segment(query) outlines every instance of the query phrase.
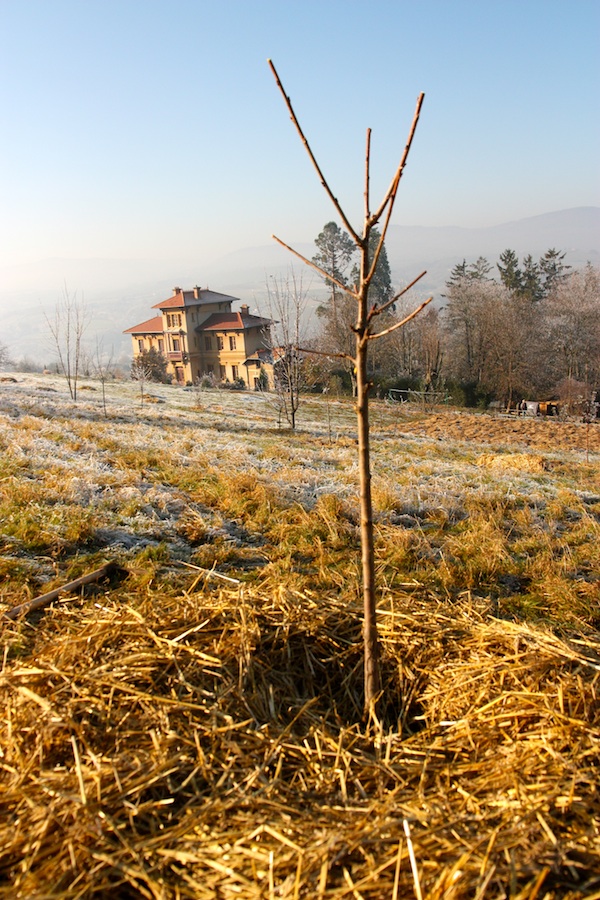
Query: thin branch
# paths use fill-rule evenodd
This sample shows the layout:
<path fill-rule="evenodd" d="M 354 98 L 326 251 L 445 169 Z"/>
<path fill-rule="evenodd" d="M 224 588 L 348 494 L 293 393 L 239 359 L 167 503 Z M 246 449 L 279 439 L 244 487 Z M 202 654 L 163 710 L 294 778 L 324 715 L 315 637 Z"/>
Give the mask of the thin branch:
<path fill-rule="evenodd" d="M 370 214 L 370 153 L 371 133 L 371 129 L 367 127 L 366 138 L 366 147 L 365 170 L 365 191 L 364 195 L 365 209 L 365 222 L 368 222 Z"/>
<path fill-rule="evenodd" d="M 378 244 L 375 251 L 373 259 L 371 262 L 370 267 L 365 280 L 369 285 L 374 276 L 383 246 L 384 239 L 384 235 L 382 234 L 379 239 Z"/>
<path fill-rule="evenodd" d="M 403 326 L 418 315 L 434 298 L 430 297 L 422 303 L 410 314 L 401 321 L 382 331 L 377 333 L 368 335 L 366 339 L 370 340 L 384 336 L 394 331 Z"/>
<path fill-rule="evenodd" d="M 406 164 L 418 122 L 422 105 L 424 100 L 425 94 L 422 92 L 418 97 L 415 111 L 406 145 L 399 165 L 393 178 L 390 186 L 377 212 L 372 215 L 372 224 L 377 223 L 381 217 L 386 206 L 390 203 L 392 208 L 395 198 L 401 177 Z M 387 231 L 387 227 L 391 214 L 391 207 L 386 218 L 386 223 L 384 227 Z"/>
<path fill-rule="evenodd" d="M 375 307 L 371 310 L 369 317 L 371 319 L 375 315 L 379 315 L 395 304 L 397 300 L 409 291 L 423 277 L 427 274 L 427 270 L 424 270 L 411 282 L 391 298 L 391 299 L 381 306 Z"/>
<path fill-rule="evenodd" d="M 374 317 L 380 314 L 381 310 L 375 302 L 370 309 L 367 315 L 367 323 L 370 323 Z"/>
<path fill-rule="evenodd" d="M 360 246 L 361 239 L 348 220 L 339 202 L 332 192 L 305 136 L 293 109 L 290 99 L 286 94 L 272 60 L 268 59 L 268 63 L 276 81 L 278 87 L 283 97 L 289 113 L 302 142 L 317 173 L 324 189 L 335 207 L 347 230 L 351 235 L 356 244 Z"/>
<path fill-rule="evenodd" d="M 332 352 L 321 351 L 313 349 L 298 347 L 298 352 L 308 353 L 325 357 L 326 358 L 344 359 L 354 363 L 356 358 L 351 355 L 343 352 L 330 353 Z"/>
<path fill-rule="evenodd" d="M 350 295 L 357 299 L 355 292 L 346 285 L 343 284 L 313 262 L 302 255 L 284 242 L 275 235 L 271 235 L 273 239 L 307 265 L 313 269 L 329 282 L 335 284 L 342 292 Z"/>
<path fill-rule="evenodd" d="M 418 97 L 417 104 L 404 152 L 389 189 L 381 205 L 369 224 L 375 224 L 380 218 L 387 206 L 387 210 L 379 241 L 367 277 L 367 284 L 372 281 L 385 240 L 393 209 L 400 180 L 404 171 L 418 122 L 420 112 L 425 96 L 423 92 Z"/>
<path fill-rule="evenodd" d="M 391 218 L 400 180 L 404 171 L 418 122 L 422 105 L 424 100 L 424 92 L 419 95 L 408 138 L 400 163 L 396 171 L 391 184 L 378 210 L 371 218 L 371 224 L 377 224 L 387 206 L 385 220 L 381 230 L 380 239 L 366 280 L 370 281 L 374 275 L 381 251 L 383 247 Z"/>

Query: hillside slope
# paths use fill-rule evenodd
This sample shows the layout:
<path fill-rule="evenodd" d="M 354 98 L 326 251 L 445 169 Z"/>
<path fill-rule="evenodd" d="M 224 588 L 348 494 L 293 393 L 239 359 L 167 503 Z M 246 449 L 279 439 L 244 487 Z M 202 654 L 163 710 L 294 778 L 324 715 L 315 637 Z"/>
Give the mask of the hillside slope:
<path fill-rule="evenodd" d="M 361 612 L 355 417 L 351 402 L 308 397 L 300 410 L 298 433 L 281 429 L 269 395 L 153 387 L 142 405 L 136 384 L 109 384 L 105 404 L 99 384 L 87 380 L 73 404 L 61 378 L 19 376 L 0 385 L 0 600 L 2 612 L 112 561 L 110 576 L 31 614 L 1 621 L 4 656 L 0 676 L 0 897 L 42 900 L 102 897 L 205 900 L 241 898 L 423 898 L 587 900 L 600 892 L 599 705 L 600 426 L 418 410 L 375 402 L 372 407 L 373 481 L 384 690 L 376 717 L 362 720 Z"/>

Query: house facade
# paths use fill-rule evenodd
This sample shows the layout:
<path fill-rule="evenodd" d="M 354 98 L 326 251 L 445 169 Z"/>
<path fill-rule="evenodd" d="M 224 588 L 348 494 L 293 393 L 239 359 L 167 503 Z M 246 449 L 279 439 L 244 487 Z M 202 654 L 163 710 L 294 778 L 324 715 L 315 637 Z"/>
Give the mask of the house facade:
<path fill-rule="evenodd" d="M 263 369 L 272 385 L 273 378 L 269 337 L 270 319 L 250 314 L 248 305 L 242 303 L 239 311 L 232 311 L 232 304 L 240 301 L 236 298 L 196 286 L 191 291 L 175 287 L 171 297 L 153 306 L 159 312 L 154 317 L 128 329 L 123 333 L 131 335 L 134 359 L 144 352 L 154 348 L 167 359 L 167 371 L 175 382 L 183 385 L 194 383 L 204 376 L 212 376 L 216 382 L 233 382 L 241 380 L 248 388 L 256 388 Z"/>

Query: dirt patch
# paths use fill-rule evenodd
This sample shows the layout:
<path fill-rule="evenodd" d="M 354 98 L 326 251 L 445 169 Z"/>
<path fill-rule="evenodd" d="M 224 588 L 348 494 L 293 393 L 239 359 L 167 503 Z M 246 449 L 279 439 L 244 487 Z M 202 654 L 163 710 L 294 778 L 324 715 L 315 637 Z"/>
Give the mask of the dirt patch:
<path fill-rule="evenodd" d="M 404 415 L 399 416 L 398 424 L 402 431 L 434 438 L 488 444 L 493 446 L 518 445 L 547 452 L 574 451 L 600 453 L 600 424 L 587 424 L 578 422 L 498 416 L 452 411 L 441 411 L 429 415 L 410 418 Z"/>

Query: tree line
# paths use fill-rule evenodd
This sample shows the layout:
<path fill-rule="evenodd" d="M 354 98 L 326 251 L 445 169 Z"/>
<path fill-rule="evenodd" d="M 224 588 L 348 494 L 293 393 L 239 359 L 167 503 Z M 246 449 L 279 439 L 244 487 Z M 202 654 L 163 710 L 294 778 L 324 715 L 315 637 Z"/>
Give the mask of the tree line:
<path fill-rule="evenodd" d="M 520 259 L 512 249 L 505 250 L 493 265 L 484 257 L 455 264 L 448 277 L 440 307 L 431 307 L 399 329 L 394 327 L 412 307 L 401 299 L 389 305 L 395 294 L 385 242 L 381 249 L 369 291 L 369 305 L 381 309 L 382 331 L 390 331 L 370 346 L 369 373 L 374 393 L 385 397 L 391 388 L 444 395 L 458 405 L 483 406 L 493 401 L 513 407 L 522 399 L 555 400 L 585 399 L 600 388 L 600 270 L 590 264 L 576 271 L 566 263 L 566 253 L 550 248 L 537 260 L 530 254 Z M 269 308 L 275 331 L 269 341 L 280 351 L 275 364 L 276 390 L 281 400 L 281 416 L 294 426 L 301 393 L 312 389 L 356 393 L 356 378 L 353 363 L 355 300 L 350 292 L 359 280 L 356 245 L 347 233 L 334 222 L 328 222 L 315 240 L 314 265 L 331 276 L 325 279 L 329 295 L 317 308 L 316 321 L 306 328 L 307 292 L 297 276 L 270 283 Z M 52 318 L 46 317 L 53 344 L 72 393 L 76 396 L 79 375 L 94 372 L 103 377 L 112 365 L 112 358 L 107 362 L 100 346 L 91 358 L 80 341 L 88 320 L 82 304 L 66 292 Z M 133 362 L 130 375 L 137 381 L 169 381 L 166 359 L 152 349 Z M 369 234 L 369 253 L 374 254 L 381 235 L 375 226 Z M 0 368 L 14 366 L 4 345 L 0 344 Z"/>
<path fill-rule="evenodd" d="M 523 399 L 568 399 L 600 389 L 600 270 L 588 263 L 582 270 L 574 270 L 566 263 L 566 253 L 550 248 L 537 261 L 530 253 L 521 260 L 512 248 L 504 251 L 493 266 L 485 257 L 459 263 L 449 273 L 441 306 L 430 309 L 378 341 L 370 360 L 370 377 L 380 397 L 393 388 L 424 392 L 442 392 L 459 405 L 484 405 L 494 400 L 511 407 Z M 318 250 L 312 260 L 331 275 L 328 300 L 317 308 L 318 328 L 311 347 L 321 355 L 331 354 L 328 374 L 341 378 L 349 390 L 354 390 L 353 372 L 334 360 L 352 339 L 352 303 L 341 287 L 353 285 L 356 278 L 352 241 L 335 223 L 327 223 L 314 242 Z M 383 246 L 369 296 L 369 304 L 382 307 L 394 293 L 388 259 Z M 384 312 L 389 325 L 403 318 L 408 308 L 400 301 Z M 321 365 L 321 377 L 326 379 L 327 365 Z M 374 242 L 380 237 L 374 228 Z"/>

